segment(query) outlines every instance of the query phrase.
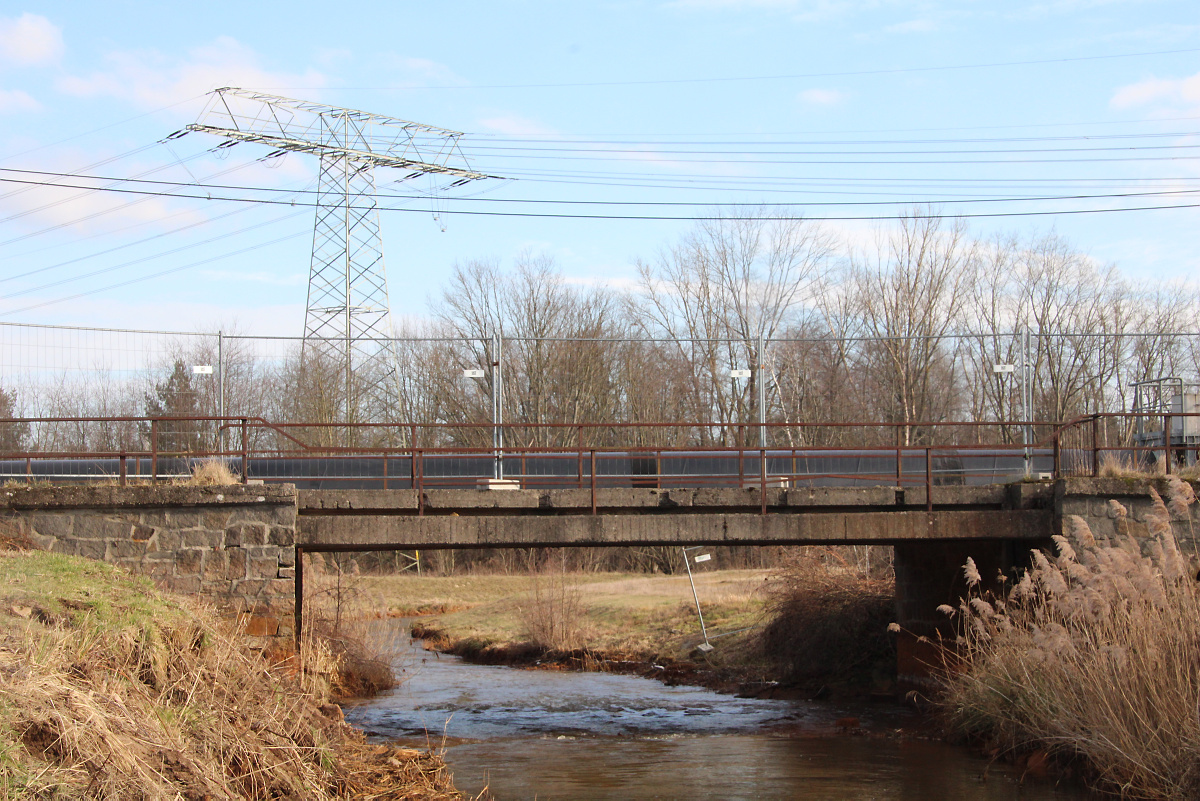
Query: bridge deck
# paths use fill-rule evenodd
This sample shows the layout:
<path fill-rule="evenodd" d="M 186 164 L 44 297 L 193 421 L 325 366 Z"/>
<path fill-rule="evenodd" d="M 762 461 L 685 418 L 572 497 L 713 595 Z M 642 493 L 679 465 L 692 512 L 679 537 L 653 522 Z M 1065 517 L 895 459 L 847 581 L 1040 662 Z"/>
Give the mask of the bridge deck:
<path fill-rule="evenodd" d="M 309 551 L 400 549 L 712 544 L 741 545 L 788 544 L 890 544 L 926 540 L 1044 540 L 1053 533 L 1053 486 L 1024 483 L 981 487 L 933 487 L 929 498 L 924 488 L 768 488 L 765 502 L 759 488 L 492 490 L 427 490 L 419 496 L 415 490 L 316 490 L 300 492 L 297 546 Z"/>

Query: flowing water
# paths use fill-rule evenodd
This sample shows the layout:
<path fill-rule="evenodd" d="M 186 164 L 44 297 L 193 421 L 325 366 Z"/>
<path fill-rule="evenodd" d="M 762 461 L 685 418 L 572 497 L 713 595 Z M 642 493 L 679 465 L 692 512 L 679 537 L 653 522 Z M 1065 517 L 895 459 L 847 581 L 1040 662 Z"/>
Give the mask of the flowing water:
<path fill-rule="evenodd" d="M 403 682 L 395 691 L 346 709 L 347 720 L 373 737 L 420 747 L 443 747 L 458 788 L 473 795 L 487 786 L 496 799 L 888 799 L 922 801 L 942 799 L 1027 800 L 1085 799 L 1081 791 L 1030 780 L 1021 784 L 1019 772 L 1005 765 L 994 765 L 949 745 L 888 736 L 917 722 L 913 714 L 890 705 L 842 706 L 820 702 L 742 699 L 692 687 L 669 687 L 650 679 L 602 673 L 579 673 L 473 665 L 456 658 L 424 651 L 418 643 L 404 644 L 396 665 Z M 853 734 L 838 730 L 836 720 L 855 716 L 862 726 Z"/>

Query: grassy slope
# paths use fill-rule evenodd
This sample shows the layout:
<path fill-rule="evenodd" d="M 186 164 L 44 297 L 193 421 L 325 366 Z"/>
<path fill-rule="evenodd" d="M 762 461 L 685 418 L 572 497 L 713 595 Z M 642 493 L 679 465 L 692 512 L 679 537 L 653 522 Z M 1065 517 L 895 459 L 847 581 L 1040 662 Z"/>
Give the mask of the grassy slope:
<path fill-rule="evenodd" d="M 286 665 L 269 666 L 261 657 L 246 653 L 221 620 L 183 598 L 160 593 L 149 583 L 103 563 L 41 552 L 0 552 L 0 794 L 6 797 L 338 798 L 377 792 L 380 798 L 457 798 L 439 759 L 429 755 L 366 745 L 357 733 L 339 722 L 340 710 L 324 703 L 315 683 L 305 690 Z"/>

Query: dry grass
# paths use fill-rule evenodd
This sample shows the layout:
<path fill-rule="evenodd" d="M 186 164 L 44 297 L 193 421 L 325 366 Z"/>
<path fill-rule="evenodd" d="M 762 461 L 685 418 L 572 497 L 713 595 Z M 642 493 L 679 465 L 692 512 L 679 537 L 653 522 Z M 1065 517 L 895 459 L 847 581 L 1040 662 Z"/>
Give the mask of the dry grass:
<path fill-rule="evenodd" d="M 843 691 L 890 690 L 894 676 L 895 648 L 886 628 L 894 616 L 894 579 L 872 578 L 870 574 L 821 558 L 822 554 L 805 551 L 775 571 L 767 587 L 767 613 L 769 620 L 759 639 L 761 648 L 788 681 L 814 689 L 822 685 Z"/>
<path fill-rule="evenodd" d="M 1098 786 L 1131 798 L 1193 799 L 1200 796 L 1200 601 L 1193 562 L 1180 552 L 1172 530 L 1171 517 L 1182 518 L 1196 499 L 1189 484 L 1169 476 L 1167 504 L 1154 493 L 1154 508 L 1145 520 L 1150 536 L 1140 539 L 1130 536 L 1124 506 L 1109 502 L 1119 533 L 1114 539 L 1097 541 L 1082 518 L 1070 518 L 1071 538 L 1057 537 L 1058 555 L 1053 559 L 1035 551 L 1035 564 L 1003 598 L 973 596 L 945 613 L 956 615 L 961 627 L 962 668 L 948 679 L 947 708 L 959 730 L 986 739 L 1000 749 L 1042 748 L 1085 761 Z M 970 563 L 965 570 L 970 582 L 977 574 Z"/>
<path fill-rule="evenodd" d="M 1156 461 L 1150 466 L 1139 464 L 1127 457 L 1110 454 L 1106 454 L 1100 461 L 1098 477 L 1138 479 L 1160 478 L 1165 475 L 1160 461 Z"/>
<path fill-rule="evenodd" d="M 313 652 L 302 654 L 309 663 L 321 666 L 315 673 L 333 696 L 340 699 L 371 696 L 395 686 L 396 682 L 391 666 L 396 649 L 387 629 L 372 625 L 372 621 L 380 616 L 380 609 L 375 599 L 366 591 L 364 577 L 343 569 L 342 560 L 331 557 L 322 571 L 311 571 L 305 594 L 305 610 L 303 647 Z"/>
<path fill-rule="evenodd" d="M 220 459 L 206 459 L 193 465 L 190 478 L 181 483 L 193 486 L 225 486 L 239 483 L 239 478 L 231 471 L 226 462 Z"/>
<path fill-rule="evenodd" d="M 300 683 L 295 659 L 273 664 L 243 648 L 230 626 L 190 600 L 158 593 L 148 582 L 133 578 L 106 564 L 40 552 L 0 554 L 0 683 L 0 794 L 7 798 L 238 799 L 457 798 L 444 765 L 435 754 L 371 746 L 342 722 L 339 708 Z"/>

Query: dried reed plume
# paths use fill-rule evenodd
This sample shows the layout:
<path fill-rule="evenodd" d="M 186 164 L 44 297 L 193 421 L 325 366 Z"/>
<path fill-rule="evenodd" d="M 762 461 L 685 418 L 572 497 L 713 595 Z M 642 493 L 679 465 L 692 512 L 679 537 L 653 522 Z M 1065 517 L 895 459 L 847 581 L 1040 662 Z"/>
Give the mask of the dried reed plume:
<path fill-rule="evenodd" d="M 1007 750 L 1039 748 L 1085 761 L 1097 786 L 1131 798 L 1195 799 L 1200 796 L 1200 597 L 1193 563 L 1179 551 L 1170 517 L 1186 517 L 1196 495 L 1185 482 L 1168 480 L 1166 503 L 1154 491 L 1143 537 L 1121 504 L 1109 504 L 1116 533 L 1111 539 L 1097 538 L 1081 518 L 1068 519 L 1069 537 L 1055 537 L 1057 556 L 1052 559 L 1036 550 L 1033 565 L 1005 596 L 965 598 L 955 610 L 961 630 L 962 667 L 948 678 L 945 703 L 957 728 Z"/>
<path fill-rule="evenodd" d="M 223 460 L 217 459 L 207 459 L 193 464 L 190 478 L 185 483 L 189 485 L 204 486 L 217 486 L 232 485 L 238 483 L 238 479 Z"/>

